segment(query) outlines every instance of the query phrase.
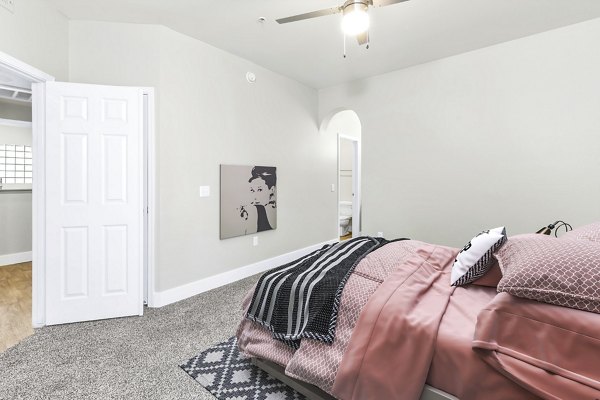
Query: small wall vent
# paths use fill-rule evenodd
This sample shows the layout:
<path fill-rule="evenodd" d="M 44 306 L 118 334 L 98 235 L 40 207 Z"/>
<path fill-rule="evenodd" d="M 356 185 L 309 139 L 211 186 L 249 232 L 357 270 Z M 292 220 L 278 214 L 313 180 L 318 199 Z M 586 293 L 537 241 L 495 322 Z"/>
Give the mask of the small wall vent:
<path fill-rule="evenodd" d="M 32 92 L 30 89 L 18 88 L 6 85 L 0 84 L 0 98 L 19 101 L 27 102 L 31 102 L 32 98 Z"/>

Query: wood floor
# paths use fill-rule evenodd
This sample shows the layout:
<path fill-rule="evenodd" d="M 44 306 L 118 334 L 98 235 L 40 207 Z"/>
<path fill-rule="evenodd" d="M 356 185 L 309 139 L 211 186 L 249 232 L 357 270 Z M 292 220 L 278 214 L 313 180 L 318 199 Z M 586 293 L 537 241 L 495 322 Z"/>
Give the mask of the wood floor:
<path fill-rule="evenodd" d="M 346 235 L 340 237 L 340 241 L 348 240 L 352 238 L 352 234 L 351 232 Z"/>
<path fill-rule="evenodd" d="M 31 262 L 6 266 L 0 266 L 0 353 L 15 344 L 34 333 L 31 325 L 32 279 L 32 267 Z"/>

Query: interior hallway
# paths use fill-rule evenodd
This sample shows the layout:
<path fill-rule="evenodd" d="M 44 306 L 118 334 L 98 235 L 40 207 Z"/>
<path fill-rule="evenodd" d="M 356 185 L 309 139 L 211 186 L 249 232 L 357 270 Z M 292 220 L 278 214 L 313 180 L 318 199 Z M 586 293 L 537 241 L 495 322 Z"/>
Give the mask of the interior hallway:
<path fill-rule="evenodd" d="M 23 263 L 6 266 L 0 266 L 0 353 L 18 343 L 23 339 L 33 334 L 33 330 L 31 326 L 32 288 L 32 266 L 31 262 Z"/>

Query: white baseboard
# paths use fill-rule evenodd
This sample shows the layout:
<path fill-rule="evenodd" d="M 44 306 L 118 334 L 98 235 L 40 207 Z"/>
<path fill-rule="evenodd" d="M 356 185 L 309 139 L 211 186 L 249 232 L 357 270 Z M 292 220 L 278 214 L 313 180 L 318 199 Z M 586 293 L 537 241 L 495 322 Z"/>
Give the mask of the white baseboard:
<path fill-rule="evenodd" d="M 301 249 L 229 271 L 174 288 L 159 292 L 154 292 L 149 306 L 157 308 L 183 300 L 196 295 L 245 278 L 268 270 L 278 266 L 292 261 L 327 244 L 333 243 L 340 240 L 336 238 L 328 241 L 317 244 Z"/>
<path fill-rule="evenodd" d="M 2 255 L 0 255 L 0 266 L 3 266 L 33 261 L 32 260 L 32 252 L 31 251 L 27 252 L 17 253 Z"/>

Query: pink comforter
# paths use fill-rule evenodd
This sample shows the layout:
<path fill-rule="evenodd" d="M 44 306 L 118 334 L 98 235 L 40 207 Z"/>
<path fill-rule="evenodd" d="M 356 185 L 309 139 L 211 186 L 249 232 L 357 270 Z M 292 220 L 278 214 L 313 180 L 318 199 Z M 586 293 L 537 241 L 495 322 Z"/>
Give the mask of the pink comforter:
<path fill-rule="evenodd" d="M 522 400 L 539 398 L 506 377 L 484 361 L 472 347 L 472 344 L 479 312 L 491 302 L 497 294 L 496 288 L 468 285 L 464 287 L 457 287 L 453 292 L 439 327 L 435 346 L 435 350 L 431 363 L 427 383 L 446 392 L 454 395 L 462 400 L 499 399 L 517 399 Z"/>
<path fill-rule="evenodd" d="M 364 308 L 338 371 L 333 389 L 333 395 L 340 399 L 393 399 L 397 398 L 414 399 L 419 398 L 426 380 L 434 350 L 438 328 L 454 287 L 449 286 L 452 263 L 457 253 L 455 249 L 430 245 L 424 245 L 383 283 Z"/>

